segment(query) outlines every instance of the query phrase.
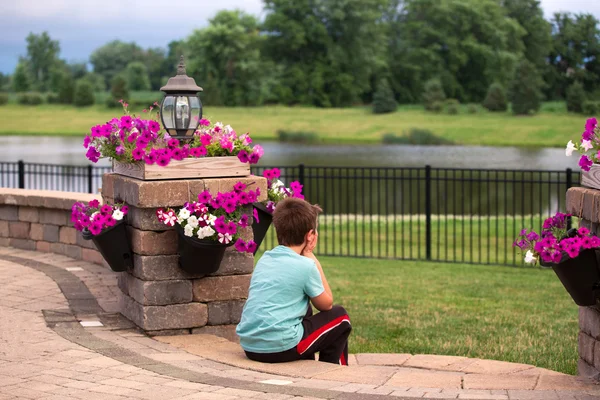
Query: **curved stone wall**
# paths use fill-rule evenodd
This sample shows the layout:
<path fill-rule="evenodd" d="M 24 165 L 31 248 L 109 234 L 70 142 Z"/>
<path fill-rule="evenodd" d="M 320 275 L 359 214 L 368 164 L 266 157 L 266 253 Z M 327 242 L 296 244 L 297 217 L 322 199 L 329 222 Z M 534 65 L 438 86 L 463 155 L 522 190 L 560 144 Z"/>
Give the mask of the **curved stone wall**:
<path fill-rule="evenodd" d="M 0 188 L 0 246 L 8 246 L 22 249 L 61 254 L 71 258 L 91 262 L 108 267 L 92 242 L 84 240 L 79 232 L 74 229 L 70 219 L 72 204 L 78 201 L 85 202 L 95 199 L 102 201 L 100 195 L 68 192 Z"/>

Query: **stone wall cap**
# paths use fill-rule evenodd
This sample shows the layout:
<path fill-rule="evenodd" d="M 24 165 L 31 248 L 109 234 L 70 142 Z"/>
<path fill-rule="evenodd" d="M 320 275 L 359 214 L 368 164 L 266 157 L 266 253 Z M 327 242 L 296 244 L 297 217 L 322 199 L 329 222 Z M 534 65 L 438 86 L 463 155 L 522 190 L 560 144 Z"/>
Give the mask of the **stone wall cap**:
<path fill-rule="evenodd" d="M 83 202 L 88 202 L 95 199 L 102 201 L 101 196 L 97 194 L 93 194 L 45 190 L 18 189 L 10 188 L 0 188 L 0 205 L 10 205 L 57 209 L 66 210 L 70 210 L 73 204 L 78 201 Z"/>

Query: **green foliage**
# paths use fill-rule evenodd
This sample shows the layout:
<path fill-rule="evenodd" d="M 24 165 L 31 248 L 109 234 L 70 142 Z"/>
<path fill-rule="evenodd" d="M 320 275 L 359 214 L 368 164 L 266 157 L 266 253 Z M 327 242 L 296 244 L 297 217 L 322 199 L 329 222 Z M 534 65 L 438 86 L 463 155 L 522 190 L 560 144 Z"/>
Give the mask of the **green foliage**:
<path fill-rule="evenodd" d="M 138 61 L 135 61 L 128 64 L 125 70 L 125 76 L 127 80 L 127 85 L 130 90 L 150 90 L 150 82 L 148 74 L 148 69 L 143 63 Z"/>
<path fill-rule="evenodd" d="M 95 100 L 94 92 L 92 84 L 88 80 L 80 79 L 76 81 L 73 100 L 73 104 L 78 107 L 82 107 L 89 106 L 94 104 Z"/>
<path fill-rule="evenodd" d="M 567 89 L 566 96 L 567 110 L 570 112 L 579 113 L 583 113 L 583 105 L 587 100 L 587 95 L 583 85 L 580 81 L 576 81 Z"/>
<path fill-rule="evenodd" d="M 529 115 L 537 113 L 541 106 L 543 81 L 537 72 L 534 65 L 525 59 L 520 62 L 515 71 L 510 91 L 510 98 L 512 106 L 512 112 L 516 115 Z"/>
<path fill-rule="evenodd" d="M 377 90 L 374 95 L 373 100 L 373 111 L 375 114 L 379 114 L 395 112 L 398 106 L 396 101 L 394 97 L 394 94 L 387 80 L 388 79 L 381 79 L 377 87 Z"/>
<path fill-rule="evenodd" d="M 467 112 L 470 114 L 475 114 L 479 113 L 480 109 L 479 110 L 479 105 L 475 104 L 469 104 L 467 108 Z"/>
<path fill-rule="evenodd" d="M 427 129 L 412 128 L 409 132 L 402 135 L 397 135 L 393 133 L 388 133 L 383 135 L 382 140 L 384 144 L 396 144 L 419 145 L 449 145 L 454 144 L 452 141 L 436 135 L 431 131 Z"/>
<path fill-rule="evenodd" d="M 112 79 L 111 84 L 111 92 L 109 96 L 106 101 L 106 105 L 110 108 L 115 108 L 121 106 L 119 102 L 120 100 L 129 101 L 129 92 L 126 79 L 122 75 L 117 75 Z"/>
<path fill-rule="evenodd" d="M 458 100 L 454 99 L 447 99 L 445 103 L 445 109 L 447 114 L 451 115 L 455 115 L 459 114 L 460 110 L 460 103 Z"/>
<path fill-rule="evenodd" d="M 88 73 L 80 79 L 82 79 L 86 80 L 92 85 L 94 92 L 104 92 L 106 89 L 106 85 L 104 79 L 100 74 L 94 73 Z"/>
<path fill-rule="evenodd" d="M 12 85 L 15 92 L 25 92 L 31 89 L 31 79 L 27 65 L 24 61 L 20 61 L 17 65 L 12 78 Z"/>
<path fill-rule="evenodd" d="M 59 102 L 62 104 L 73 104 L 73 99 L 75 87 L 75 83 L 73 77 L 69 74 L 66 73 L 62 75 L 59 86 L 58 91 Z"/>
<path fill-rule="evenodd" d="M 314 132 L 304 131 L 277 130 L 278 141 L 286 143 L 303 143 L 301 144 L 315 143 L 319 141 L 319 136 Z"/>
<path fill-rule="evenodd" d="M 446 96 L 444 89 L 439 79 L 431 79 L 425 83 L 424 90 L 422 96 L 425 109 L 429 111 L 440 112 L 442 109 Z"/>
<path fill-rule="evenodd" d="M 17 96 L 17 103 L 23 105 L 35 106 L 38 105 L 43 104 L 44 100 L 43 96 L 41 93 L 35 92 L 30 92 L 26 93 L 19 93 Z"/>
<path fill-rule="evenodd" d="M 10 89 L 10 76 L 8 75 L 6 75 L 0 72 L 0 91 L 9 91 Z"/>
<path fill-rule="evenodd" d="M 60 102 L 60 98 L 58 94 L 53 92 L 49 92 L 46 97 L 46 100 L 48 104 L 59 104 Z"/>
<path fill-rule="evenodd" d="M 103 76 L 106 83 L 112 83 L 112 79 L 117 75 L 123 72 L 128 64 L 133 61 L 143 61 L 143 49 L 134 43 L 126 43 L 116 40 L 104 45 L 93 52 L 90 57 L 90 61 L 94 68 L 94 72 Z"/>
<path fill-rule="evenodd" d="M 9 97 L 7 93 L 0 93 L 0 106 L 2 105 L 6 105 L 8 103 Z"/>
<path fill-rule="evenodd" d="M 487 110 L 494 112 L 505 112 L 508 108 L 508 103 L 505 90 L 503 86 L 499 83 L 493 83 L 489 88 L 485 99 L 482 104 Z"/>
<path fill-rule="evenodd" d="M 590 117 L 595 116 L 600 116 L 600 101 L 585 101 L 583 104 L 582 110 L 583 114 L 584 114 Z"/>
<path fill-rule="evenodd" d="M 43 32 L 42 34 L 38 35 L 31 33 L 26 37 L 27 47 L 27 55 L 26 60 L 31 74 L 32 82 L 32 87 L 42 91 L 49 89 L 50 79 L 50 70 L 58 61 L 58 54 L 60 50 L 59 42 L 51 39 L 47 32 Z"/>

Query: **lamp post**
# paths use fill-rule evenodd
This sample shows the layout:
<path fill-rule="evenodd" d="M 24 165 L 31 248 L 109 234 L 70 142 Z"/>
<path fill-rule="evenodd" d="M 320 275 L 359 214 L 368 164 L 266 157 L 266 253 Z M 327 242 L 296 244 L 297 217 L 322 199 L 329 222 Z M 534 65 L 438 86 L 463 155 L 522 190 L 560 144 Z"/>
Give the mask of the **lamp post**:
<path fill-rule="evenodd" d="M 197 93 L 204 90 L 197 85 L 194 79 L 186 75 L 184 59 L 182 54 L 177 70 L 177 75 L 169 79 L 166 85 L 161 88 L 161 91 L 165 92 L 160 111 L 163 125 L 171 137 L 180 140 L 191 139 L 199 124 L 200 119 L 202 116 L 202 105 Z"/>

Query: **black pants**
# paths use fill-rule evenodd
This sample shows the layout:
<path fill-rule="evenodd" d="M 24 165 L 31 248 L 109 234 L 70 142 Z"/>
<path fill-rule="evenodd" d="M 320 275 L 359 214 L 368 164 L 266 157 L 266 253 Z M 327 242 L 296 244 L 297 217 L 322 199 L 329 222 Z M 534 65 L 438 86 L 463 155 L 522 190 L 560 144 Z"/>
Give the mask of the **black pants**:
<path fill-rule="evenodd" d="M 304 359 L 315 359 L 315 353 L 319 351 L 319 361 L 343 365 L 348 365 L 348 340 L 351 330 L 351 324 L 346 310 L 340 306 L 333 306 L 331 310 L 320 312 L 313 316 L 312 309 L 309 304 L 308 311 L 302 322 L 304 333 L 300 343 L 295 347 L 286 351 L 275 353 L 259 353 L 245 352 L 249 359 L 260 362 L 271 363 L 287 362 Z"/>

